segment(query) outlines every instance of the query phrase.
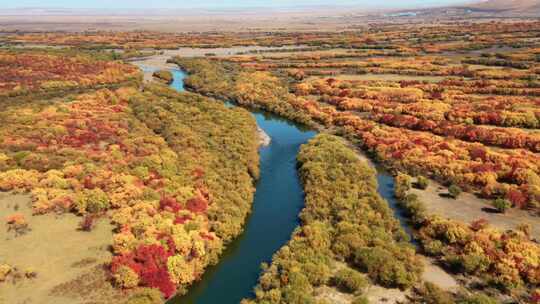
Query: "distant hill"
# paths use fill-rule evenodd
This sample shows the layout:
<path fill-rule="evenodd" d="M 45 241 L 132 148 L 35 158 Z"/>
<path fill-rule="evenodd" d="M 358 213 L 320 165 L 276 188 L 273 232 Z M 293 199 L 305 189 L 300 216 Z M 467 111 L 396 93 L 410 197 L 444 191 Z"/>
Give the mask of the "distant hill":
<path fill-rule="evenodd" d="M 540 14 L 540 0 L 485 0 L 468 6 L 473 9 L 494 11 L 514 13 Z"/>

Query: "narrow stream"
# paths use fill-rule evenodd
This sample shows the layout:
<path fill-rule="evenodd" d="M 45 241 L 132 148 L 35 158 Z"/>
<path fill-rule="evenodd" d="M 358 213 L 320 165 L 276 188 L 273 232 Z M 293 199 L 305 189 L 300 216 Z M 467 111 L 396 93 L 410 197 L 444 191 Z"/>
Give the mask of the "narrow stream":
<path fill-rule="evenodd" d="M 237 304 L 244 298 L 252 296 L 252 291 L 257 282 L 261 262 L 270 262 L 273 254 L 287 242 L 298 223 L 298 215 L 304 205 L 303 191 L 296 171 L 296 157 L 300 147 L 317 133 L 289 121 L 267 113 L 252 111 L 258 124 L 271 138 L 270 146 L 260 148 L 260 178 L 256 186 L 256 191 L 251 214 L 247 220 L 244 232 L 240 237 L 228 245 L 218 264 L 207 269 L 201 280 L 191 287 L 187 295 L 174 297 L 167 304 Z M 393 196 L 394 188 L 394 178 L 382 170 L 378 174 L 379 192 L 395 211 L 396 216 L 407 230 L 406 220 L 398 211 L 397 202 Z M 180 91 L 184 91 L 183 80 L 186 76 L 184 72 L 178 69 L 170 69 L 175 79 L 171 86 Z M 140 66 L 148 72 L 151 67 Z"/>
<path fill-rule="evenodd" d="M 409 220 L 405 215 L 398 202 L 394 195 L 395 180 L 392 175 L 382 168 L 376 168 L 377 172 L 378 193 L 382 197 L 387 201 L 389 206 L 394 212 L 395 218 L 399 220 L 401 226 L 410 238 L 413 245 L 418 245 L 413 238 L 413 230 L 410 224 Z"/>

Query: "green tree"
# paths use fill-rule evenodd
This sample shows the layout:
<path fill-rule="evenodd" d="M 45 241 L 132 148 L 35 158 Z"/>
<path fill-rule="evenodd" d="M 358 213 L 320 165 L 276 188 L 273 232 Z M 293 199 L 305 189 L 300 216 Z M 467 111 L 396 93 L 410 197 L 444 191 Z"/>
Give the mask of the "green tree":
<path fill-rule="evenodd" d="M 395 196 L 399 199 L 400 199 L 404 198 L 409 190 L 411 189 L 412 185 L 412 177 L 406 174 L 402 173 L 398 173 L 398 174 L 395 179 Z"/>
<path fill-rule="evenodd" d="M 368 282 L 364 275 L 352 269 L 344 268 L 337 272 L 333 279 L 336 286 L 345 291 L 351 293 L 355 293 L 359 291 L 368 285 Z"/>
<path fill-rule="evenodd" d="M 511 208 L 512 204 L 508 200 L 501 198 L 496 198 L 492 203 L 493 207 L 497 209 L 500 213 L 506 213 L 507 209 Z"/>
<path fill-rule="evenodd" d="M 448 194 L 454 199 L 458 198 L 462 191 L 460 187 L 454 184 L 448 188 Z"/>
<path fill-rule="evenodd" d="M 418 176 L 417 180 L 415 184 L 415 188 L 416 187 L 423 190 L 427 189 L 429 182 L 428 178 L 427 178 L 423 176 Z"/>

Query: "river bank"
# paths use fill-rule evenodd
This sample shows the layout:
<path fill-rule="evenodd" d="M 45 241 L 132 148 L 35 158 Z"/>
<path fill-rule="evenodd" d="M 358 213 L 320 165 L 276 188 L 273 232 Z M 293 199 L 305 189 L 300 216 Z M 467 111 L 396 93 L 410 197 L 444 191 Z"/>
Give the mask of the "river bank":
<path fill-rule="evenodd" d="M 271 139 L 269 135 L 262 129 L 259 127 L 258 126 L 259 141 L 261 146 L 265 147 L 266 146 L 270 145 L 271 141 Z"/>

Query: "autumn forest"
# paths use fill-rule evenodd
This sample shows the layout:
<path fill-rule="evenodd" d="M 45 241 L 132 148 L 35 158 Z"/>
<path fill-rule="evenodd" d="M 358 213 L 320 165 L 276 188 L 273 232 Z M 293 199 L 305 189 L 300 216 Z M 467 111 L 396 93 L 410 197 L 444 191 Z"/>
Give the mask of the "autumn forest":
<path fill-rule="evenodd" d="M 221 264 L 233 259 L 256 215 L 266 171 L 282 164 L 265 165 L 273 150 L 290 143 L 264 127 L 259 119 L 280 121 L 282 128 L 318 133 L 290 151 L 302 198 L 302 210 L 293 210 L 296 227 L 269 257 L 257 261 L 258 273 L 248 282 L 249 292 L 239 294 L 241 304 L 314 304 L 415 303 L 444 304 L 540 303 L 540 23 L 537 19 L 485 20 L 466 21 L 380 22 L 343 30 L 202 32 L 178 33 L 155 31 L 5 31 L 0 39 L 0 303 L 111 303 L 134 304 L 190 303 L 191 291 L 212 284 L 212 276 L 219 277 Z"/>

